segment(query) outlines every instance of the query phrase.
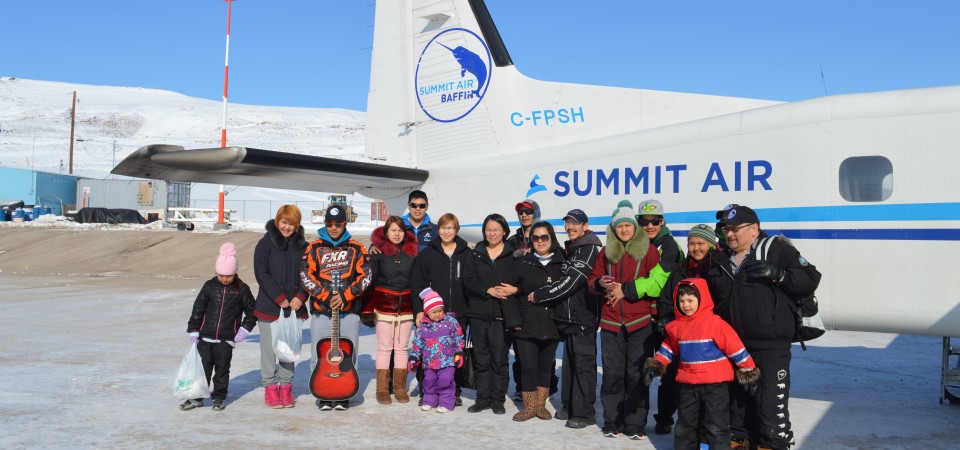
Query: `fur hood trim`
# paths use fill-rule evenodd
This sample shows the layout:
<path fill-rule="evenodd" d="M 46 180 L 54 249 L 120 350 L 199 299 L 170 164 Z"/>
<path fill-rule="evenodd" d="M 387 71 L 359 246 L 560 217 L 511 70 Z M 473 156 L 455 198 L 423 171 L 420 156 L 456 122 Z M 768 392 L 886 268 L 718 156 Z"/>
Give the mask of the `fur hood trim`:
<path fill-rule="evenodd" d="M 305 250 L 308 244 L 305 240 L 304 229 L 303 227 L 298 225 L 297 230 L 292 234 L 290 238 L 284 238 L 275 224 L 273 220 L 268 220 L 265 225 L 265 228 L 269 236 L 272 243 L 280 250 L 287 250 L 292 245 L 293 248 L 299 250 Z"/>
<path fill-rule="evenodd" d="M 607 236 L 606 240 L 605 253 L 607 260 L 612 263 L 618 262 L 625 252 L 632 257 L 639 263 L 644 259 L 650 246 L 650 239 L 642 229 L 637 226 L 634 236 L 625 245 L 616 235 L 615 229 L 609 224 L 606 230 Z"/>
<path fill-rule="evenodd" d="M 385 256 L 395 256 L 401 251 L 411 257 L 417 257 L 419 246 L 417 238 L 410 229 L 405 229 L 405 236 L 402 242 L 402 249 L 398 249 L 398 246 L 389 241 L 385 234 L 385 228 L 382 226 L 375 229 L 371 235 L 371 241 Z"/>

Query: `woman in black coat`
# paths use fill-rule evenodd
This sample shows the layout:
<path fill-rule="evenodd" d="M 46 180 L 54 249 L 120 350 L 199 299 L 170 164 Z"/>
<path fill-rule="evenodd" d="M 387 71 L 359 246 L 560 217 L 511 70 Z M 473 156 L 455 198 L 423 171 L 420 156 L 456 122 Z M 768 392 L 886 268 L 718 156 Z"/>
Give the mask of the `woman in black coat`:
<path fill-rule="evenodd" d="M 520 362 L 523 409 L 512 418 L 516 421 L 525 421 L 535 416 L 543 420 L 549 420 L 553 417 L 545 408 L 553 375 L 554 362 L 560 336 L 552 317 L 553 304 L 537 303 L 535 291 L 550 285 L 563 276 L 562 269 L 564 256 L 562 248 L 557 240 L 553 227 L 548 222 L 538 222 L 532 225 L 530 236 L 533 251 L 517 260 L 507 283 L 518 288 L 518 293 L 502 304 L 506 328 L 513 330 L 518 360 Z"/>
<path fill-rule="evenodd" d="M 517 292 L 515 287 L 505 283 L 512 271 L 515 260 L 514 248 L 504 240 L 510 230 L 504 217 L 498 214 L 490 214 L 483 222 L 484 239 L 470 252 L 465 265 L 464 281 L 468 294 L 470 335 L 473 346 L 473 363 L 476 381 L 476 403 L 468 408 L 468 412 L 478 412 L 491 408 L 495 415 L 505 414 L 504 402 L 509 381 L 508 365 L 509 340 L 504 324 L 501 303 Z"/>
<path fill-rule="evenodd" d="M 304 231 L 300 223 L 302 217 L 299 209 L 293 205 L 283 205 L 278 209 L 275 219 L 266 222 L 266 232 L 257 245 L 254 252 L 254 273 L 259 286 L 254 312 L 260 324 L 261 383 L 265 389 L 264 400 L 268 407 L 277 409 L 294 407 L 294 397 L 292 390 L 295 364 L 291 362 L 278 362 L 272 343 L 272 326 L 282 313 L 286 318 L 294 311 L 298 319 L 305 320 L 308 316 L 306 303 L 307 293 L 301 289 L 299 273 L 302 260 L 307 244 L 304 238 Z"/>

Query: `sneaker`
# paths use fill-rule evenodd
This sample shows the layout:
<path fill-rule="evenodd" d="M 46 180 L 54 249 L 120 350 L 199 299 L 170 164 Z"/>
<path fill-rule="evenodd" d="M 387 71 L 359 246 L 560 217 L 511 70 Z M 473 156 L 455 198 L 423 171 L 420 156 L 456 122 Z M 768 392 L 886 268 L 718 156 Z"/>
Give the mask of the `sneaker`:
<path fill-rule="evenodd" d="M 455 406 L 462 406 L 463 404 L 462 400 L 460 396 L 457 396 L 455 400 Z"/>
<path fill-rule="evenodd" d="M 609 438 L 616 438 L 620 436 L 620 433 L 616 431 L 608 430 L 604 430 L 603 432 L 603 436 Z"/>
<path fill-rule="evenodd" d="M 191 410 L 202 406 L 202 401 L 193 399 L 185 401 L 179 405 L 179 410 L 186 411 Z"/>
<path fill-rule="evenodd" d="M 347 401 L 336 401 L 338 402 L 334 402 L 334 410 L 341 411 L 345 411 L 349 409 L 349 402 Z"/>
<path fill-rule="evenodd" d="M 318 406 L 320 411 L 331 411 L 333 408 L 333 404 L 332 402 L 324 401 L 318 401 Z"/>
<path fill-rule="evenodd" d="M 451 410 L 446 408 L 442 406 L 441 406 L 436 409 L 437 414 L 438 413 L 446 413 L 451 412 Z"/>
<path fill-rule="evenodd" d="M 672 429 L 672 425 L 670 423 L 662 422 L 657 422 L 654 430 L 656 434 L 667 434 L 671 433 Z"/>
<path fill-rule="evenodd" d="M 568 411 L 565 409 L 560 409 L 555 412 L 554 417 L 555 419 L 560 420 L 566 420 L 570 419 Z"/>
<path fill-rule="evenodd" d="M 496 415 L 502 415 L 506 413 L 506 412 L 505 408 L 503 404 L 494 404 L 492 405 L 491 406 L 492 412 Z"/>
<path fill-rule="evenodd" d="M 225 408 L 224 404 L 224 400 L 215 400 L 213 401 L 212 410 L 215 411 L 223 411 Z"/>
<path fill-rule="evenodd" d="M 420 407 L 421 411 L 428 411 L 432 410 L 432 406 L 428 405 L 421 405 Z"/>
<path fill-rule="evenodd" d="M 631 440 L 643 440 L 646 436 L 644 432 L 640 431 L 641 432 L 636 432 L 626 433 L 627 437 Z"/>
<path fill-rule="evenodd" d="M 577 429 L 581 429 L 595 424 L 596 422 L 595 418 L 589 417 L 572 417 L 566 421 L 565 426 L 569 428 Z"/>

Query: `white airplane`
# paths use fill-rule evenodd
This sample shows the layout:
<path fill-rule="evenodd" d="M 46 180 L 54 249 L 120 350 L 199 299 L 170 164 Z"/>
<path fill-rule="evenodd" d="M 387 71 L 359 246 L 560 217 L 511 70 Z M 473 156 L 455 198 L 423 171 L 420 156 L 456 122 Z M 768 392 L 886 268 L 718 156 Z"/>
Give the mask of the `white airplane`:
<path fill-rule="evenodd" d="M 665 204 L 668 225 L 681 240 L 692 225 L 715 222 L 715 211 L 732 202 L 754 207 L 767 234 L 785 234 L 824 275 L 817 293 L 826 327 L 834 329 L 960 337 L 960 283 L 951 270 L 960 251 L 960 191 L 956 188 L 960 137 L 960 86 L 832 96 L 791 103 L 728 97 L 538 81 L 518 73 L 482 0 L 377 1 L 369 97 L 365 163 L 236 147 L 184 151 L 183 147 L 154 145 L 141 148 L 116 167 L 113 173 L 147 178 L 361 194 L 386 200 L 391 211 L 403 211 L 409 191 L 421 188 L 429 194 L 433 216 L 453 211 L 460 219 L 466 235 L 479 239 L 481 219 L 495 211 L 513 219 L 513 204 L 528 197 L 540 203 L 543 218 L 559 225 L 567 209 L 581 208 L 589 214 L 594 229 L 603 231 L 618 200 L 656 198 Z"/>

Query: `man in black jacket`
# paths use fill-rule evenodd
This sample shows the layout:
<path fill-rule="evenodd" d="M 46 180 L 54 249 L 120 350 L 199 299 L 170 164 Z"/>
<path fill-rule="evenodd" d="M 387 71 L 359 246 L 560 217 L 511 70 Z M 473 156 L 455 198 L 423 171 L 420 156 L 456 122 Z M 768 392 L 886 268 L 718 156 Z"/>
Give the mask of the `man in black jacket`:
<path fill-rule="evenodd" d="M 566 420 L 566 426 L 572 428 L 582 428 L 596 423 L 594 405 L 596 398 L 597 368 L 596 361 L 597 353 L 598 299 L 586 291 L 586 283 L 602 245 L 601 241 L 588 228 L 588 217 L 581 209 L 573 209 L 564 218 L 564 227 L 570 239 L 565 243 L 566 259 L 562 267 L 563 276 L 554 282 L 533 292 L 537 303 L 556 301 L 552 314 L 564 342 L 561 379 L 561 400 L 563 407 L 555 415 L 556 419 Z"/>
<path fill-rule="evenodd" d="M 713 254 L 710 267 L 705 275 L 716 305 L 714 311 L 736 330 L 761 372 L 758 392 L 753 397 L 739 386 L 730 386 L 730 423 L 733 436 L 732 448 L 744 447 L 746 439 L 759 448 L 788 449 L 793 440 L 788 408 L 790 380 L 791 343 L 796 333 L 796 323 L 793 309 L 794 299 L 813 294 L 818 285 L 821 275 L 814 266 L 805 259 L 786 237 L 780 236 L 766 239 L 762 233 L 757 215 L 750 207 L 738 205 L 726 211 L 720 223 L 728 248 Z M 756 257 L 760 247 L 768 247 L 765 258 Z"/>

